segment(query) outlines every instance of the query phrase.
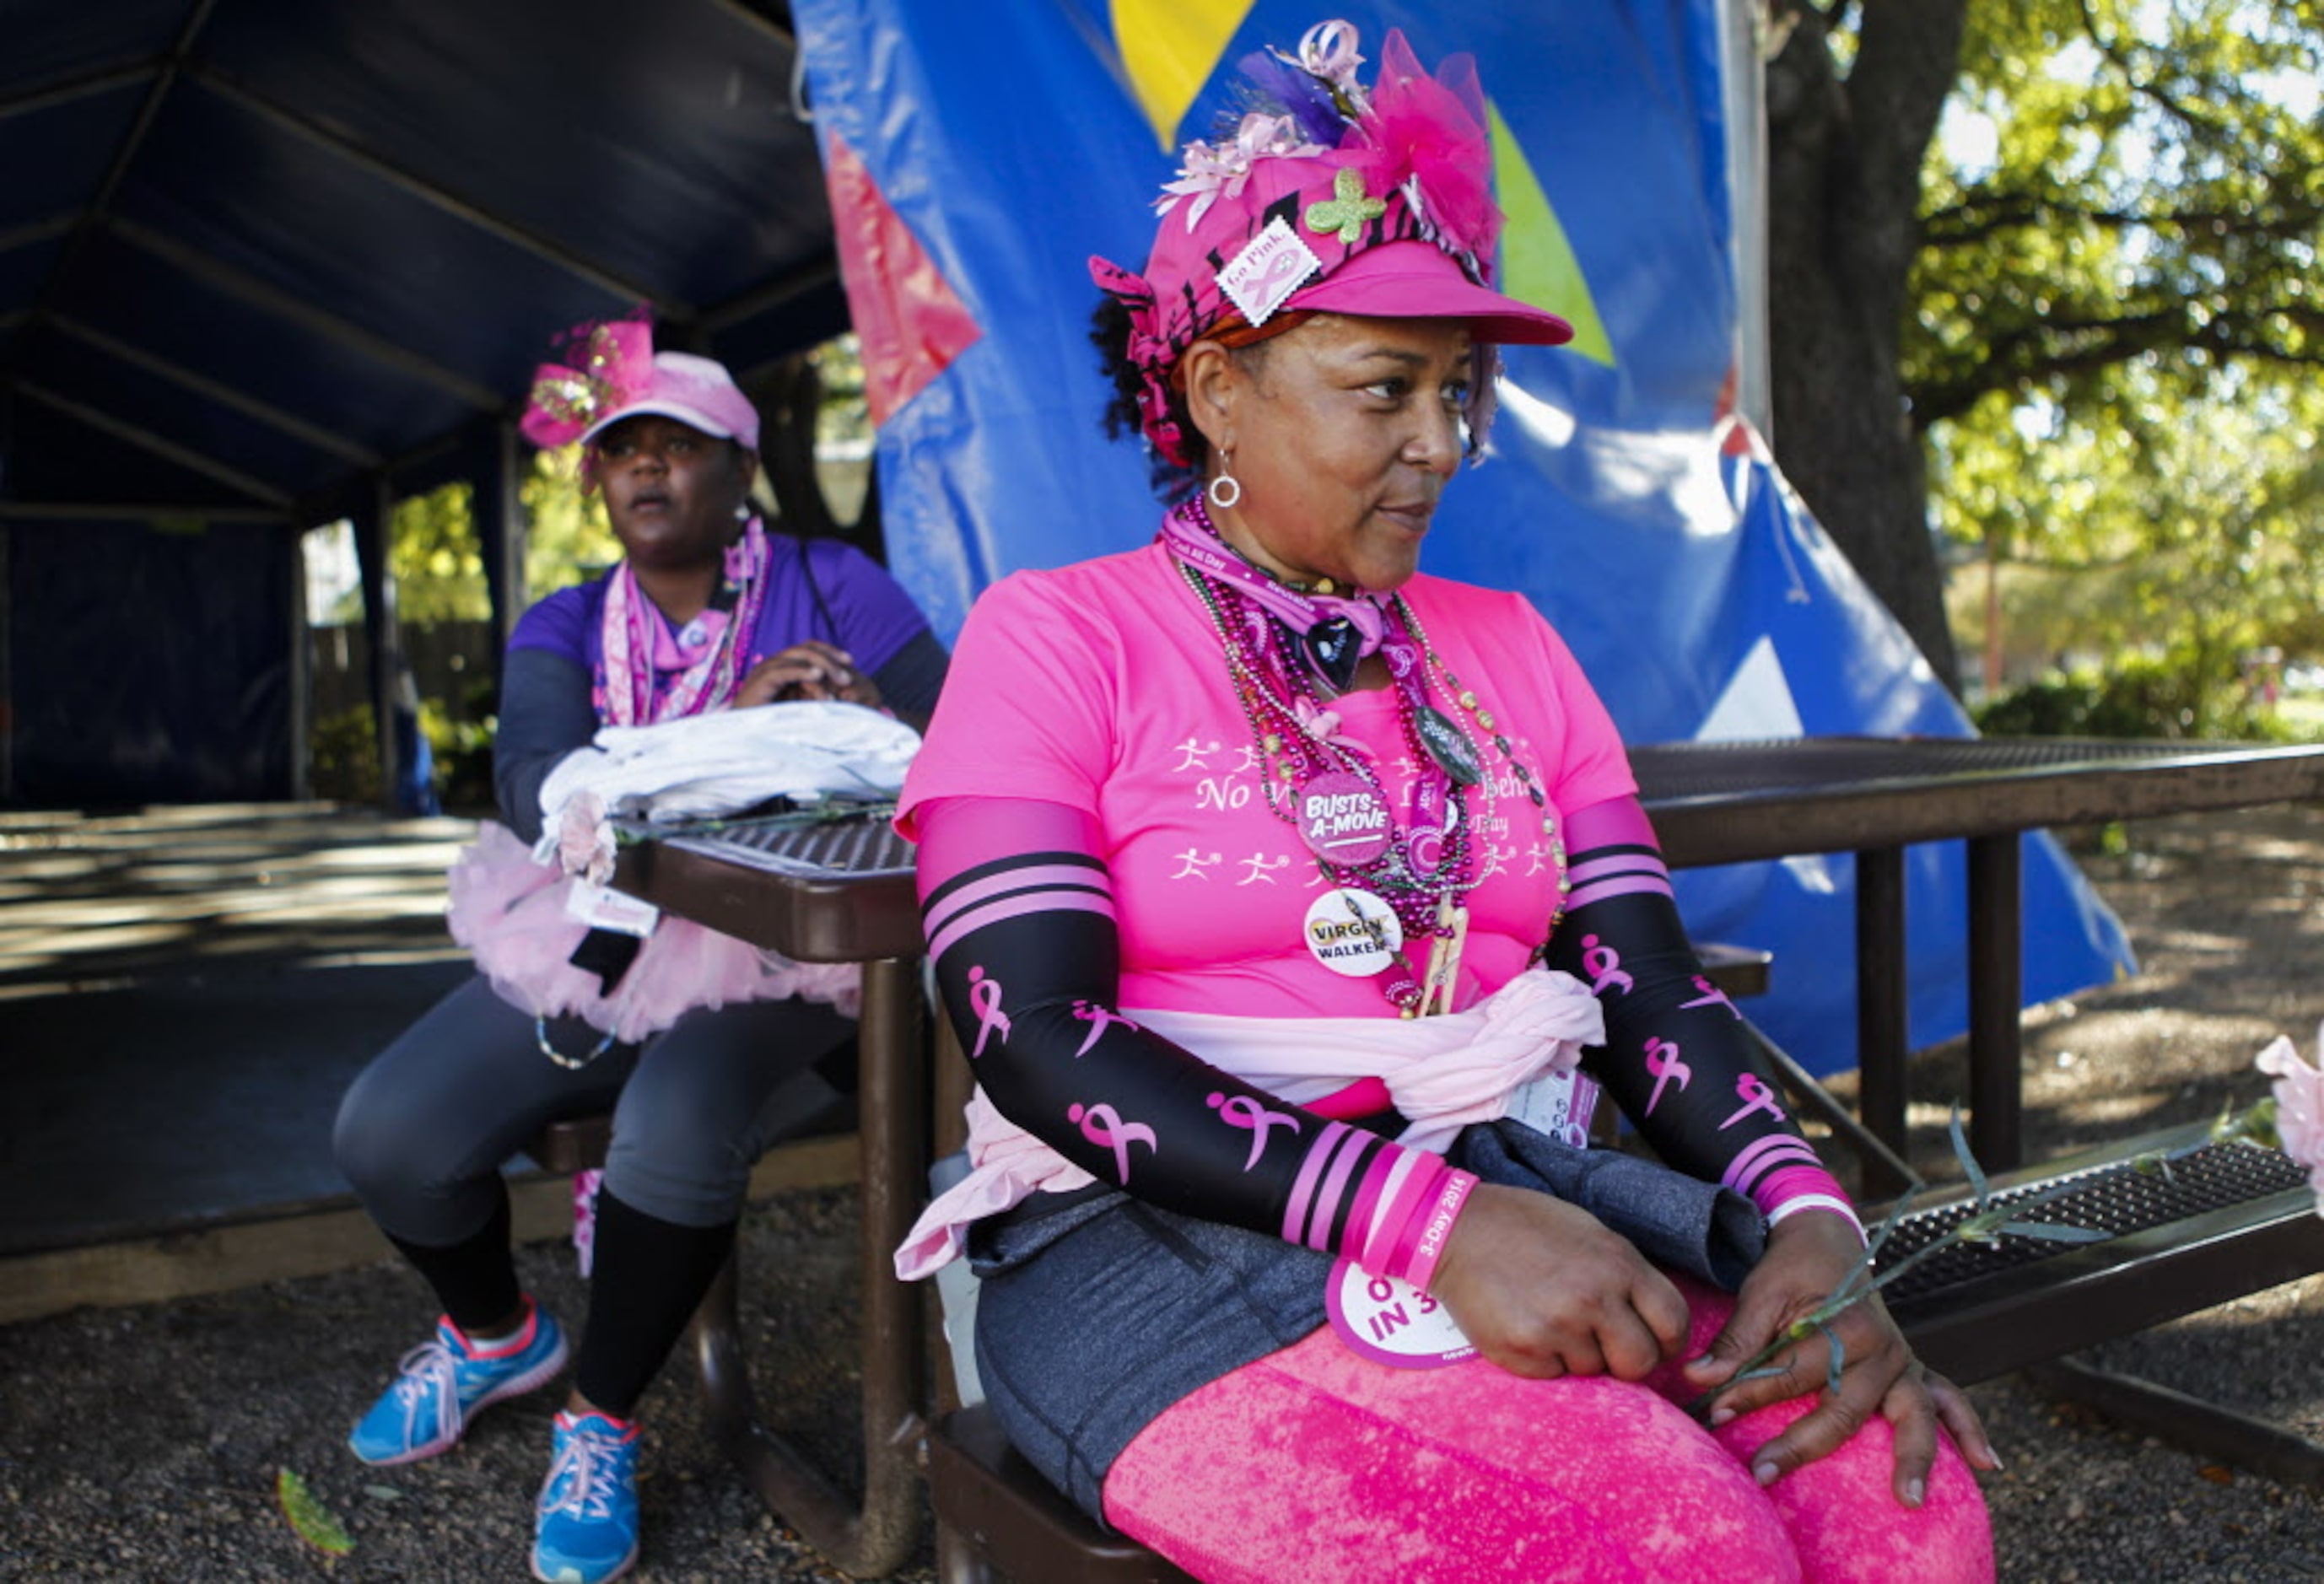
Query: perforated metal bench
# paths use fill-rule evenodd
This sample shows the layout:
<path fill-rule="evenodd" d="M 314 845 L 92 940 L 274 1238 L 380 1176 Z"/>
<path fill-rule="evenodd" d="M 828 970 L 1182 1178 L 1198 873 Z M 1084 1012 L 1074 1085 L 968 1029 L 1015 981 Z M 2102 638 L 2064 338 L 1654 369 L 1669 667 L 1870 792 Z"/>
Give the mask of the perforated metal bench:
<path fill-rule="evenodd" d="M 2227 1462 L 2292 1483 L 2324 1487 L 2324 1448 L 2220 1405 L 2070 1358 L 2075 1351 L 2324 1270 L 2324 1227 L 2303 1171 L 2279 1152 L 2242 1143 L 2209 1144 L 2200 1123 L 2110 1146 L 1997 1180 L 1997 1201 L 2024 1201 L 2063 1181 L 2078 1183 L 2071 1191 L 2025 1213 L 2024 1220 L 2107 1231 L 2106 1241 L 2066 1245 L 2024 1238 L 1950 1247 L 1900 1276 L 1883 1293 L 1891 1311 L 1925 1362 L 1963 1385 L 2031 1368 L 2045 1388 Z M 1933 1243 L 1975 1209 L 1966 1188 L 1906 1215 L 1882 1250 L 1882 1269 Z M 2172 1163 L 2168 1174 L 2136 1168 L 2136 1157 L 2192 1147 L 2194 1152 Z"/>

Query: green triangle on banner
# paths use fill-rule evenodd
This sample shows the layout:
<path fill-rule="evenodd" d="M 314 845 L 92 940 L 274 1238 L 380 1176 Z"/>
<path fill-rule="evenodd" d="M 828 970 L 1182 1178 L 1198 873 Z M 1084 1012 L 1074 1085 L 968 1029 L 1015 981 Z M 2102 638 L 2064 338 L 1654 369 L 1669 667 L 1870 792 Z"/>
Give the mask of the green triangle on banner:
<path fill-rule="evenodd" d="M 1616 358 L 1586 281 L 1563 226 L 1517 142 L 1494 102 L 1488 105 L 1499 200 L 1508 220 L 1500 239 L 1501 265 L 1499 289 L 1522 301 L 1560 315 L 1572 324 L 1575 334 L 1569 348 L 1609 368 L 1616 366 Z"/>

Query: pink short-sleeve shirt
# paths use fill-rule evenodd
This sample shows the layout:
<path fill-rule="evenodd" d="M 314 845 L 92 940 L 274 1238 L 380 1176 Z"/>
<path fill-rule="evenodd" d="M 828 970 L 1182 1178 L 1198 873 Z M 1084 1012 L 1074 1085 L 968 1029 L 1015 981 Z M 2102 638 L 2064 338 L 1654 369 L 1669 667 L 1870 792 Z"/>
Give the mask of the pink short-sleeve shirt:
<path fill-rule="evenodd" d="M 1296 828 L 1269 808 L 1252 729 L 1232 689 L 1220 639 L 1205 610 L 1163 548 L 1151 547 L 1053 571 L 1017 573 L 986 592 L 967 618 L 927 741 L 908 774 L 898 824 L 908 836 L 919 804 L 959 796 L 1027 798 L 1070 806 L 1096 817 L 1116 897 L 1123 1006 L 1271 1017 L 1394 1015 L 1378 983 L 1333 972 L 1307 950 L 1306 912 L 1329 884 Z M 1441 664 L 1495 721 L 1492 732 L 1448 698 L 1434 702 L 1462 720 L 1488 767 L 1487 782 L 1471 791 L 1470 926 L 1456 1005 L 1464 1006 L 1515 977 L 1548 931 L 1560 870 L 1553 848 L 1565 813 L 1637 790 L 1612 723 L 1560 638 L 1521 596 L 1419 576 L 1402 591 Z M 1417 769 L 1397 721 L 1394 690 L 1381 687 L 1336 700 L 1342 733 L 1368 748 L 1394 808 Z M 1538 810 L 1491 739 L 1498 732 L 1547 792 L 1548 807 Z"/>

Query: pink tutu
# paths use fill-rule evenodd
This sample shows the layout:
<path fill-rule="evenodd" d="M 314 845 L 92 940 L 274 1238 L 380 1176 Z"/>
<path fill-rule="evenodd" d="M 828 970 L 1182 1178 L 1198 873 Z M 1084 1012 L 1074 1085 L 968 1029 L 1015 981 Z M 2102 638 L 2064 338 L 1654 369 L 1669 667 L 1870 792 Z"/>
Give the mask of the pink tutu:
<path fill-rule="evenodd" d="M 668 1027 L 687 1011 L 750 1001 L 799 997 L 830 1005 L 852 1018 L 860 1008 L 860 968 L 853 964 L 802 964 L 682 918 L 664 915 L 610 996 L 596 975 L 572 965 L 567 959 L 589 927 L 565 911 L 575 881 L 553 865 L 539 863 L 511 831 L 487 822 L 450 870 L 448 918 L 451 932 L 505 1001 L 539 1017 L 576 1016 L 622 1042 L 633 1043 Z"/>

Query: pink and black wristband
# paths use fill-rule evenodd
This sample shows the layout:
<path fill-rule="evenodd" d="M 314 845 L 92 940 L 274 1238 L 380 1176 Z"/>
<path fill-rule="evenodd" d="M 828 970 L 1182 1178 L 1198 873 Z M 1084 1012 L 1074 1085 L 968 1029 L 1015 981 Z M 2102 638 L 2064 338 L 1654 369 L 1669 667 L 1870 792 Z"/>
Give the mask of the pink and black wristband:
<path fill-rule="evenodd" d="M 1867 1240 L 1866 1230 L 1839 1182 L 1820 1166 L 1791 1165 L 1771 1172 L 1758 1183 L 1752 1194 L 1770 1229 L 1796 1214 L 1812 1210 L 1834 1213 L 1847 1221 L 1861 1244 Z"/>
<path fill-rule="evenodd" d="M 1473 1174 L 1448 1167 L 1434 1195 L 1408 1226 L 1409 1252 L 1387 1273 L 1401 1277 L 1424 1292 L 1428 1291 L 1434 1273 L 1462 1210 L 1479 1180 Z M 1407 1239 L 1399 1238 L 1399 1253 L 1405 1248 Z"/>

